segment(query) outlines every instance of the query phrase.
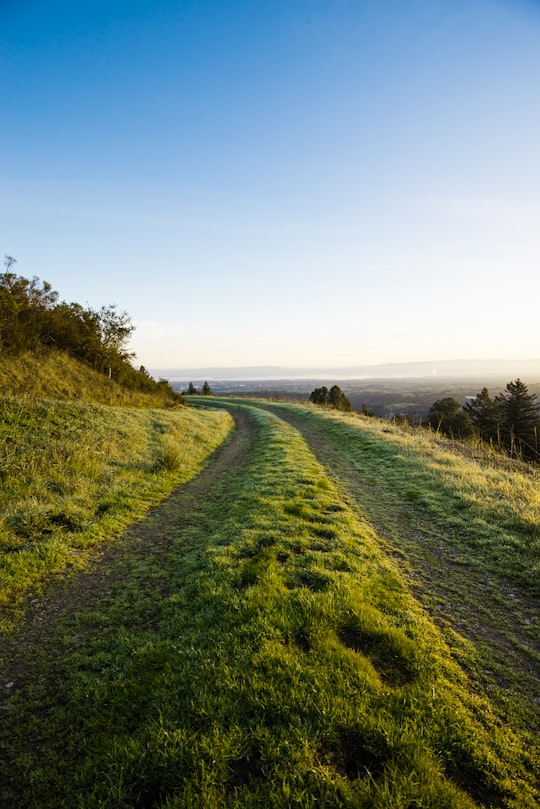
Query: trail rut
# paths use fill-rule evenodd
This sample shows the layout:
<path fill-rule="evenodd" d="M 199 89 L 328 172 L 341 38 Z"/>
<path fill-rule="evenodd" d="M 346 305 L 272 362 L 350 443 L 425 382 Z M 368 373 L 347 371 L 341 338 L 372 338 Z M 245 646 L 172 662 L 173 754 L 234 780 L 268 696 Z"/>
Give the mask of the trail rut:
<path fill-rule="evenodd" d="M 367 517 L 399 566 L 411 589 L 439 626 L 473 642 L 485 650 L 484 677 L 492 697 L 499 691 L 512 687 L 528 698 L 537 727 L 540 731 L 540 671 L 537 662 L 540 651 L 540 639 L 535 641 L 523 626 L 523 615 L 537 615 L 539 601 L 517 584 L 501 578 L 488 580 L 479 568 L 465 566 L 456 560 L 450 537 L 446 540 L 433 529 L 428 516 L 417 513 L 410 520 L 411 504 L 400 500 L 399 493 L 376 486 L 364 477 L 331 440 L 317 428 L 317 424 L 275 404 L 267 408 L 298 429 L 317 458 L 360 516 Z M 455 646 L 454 653 L 461 665 L 466 666 Z M 475 602 L 475 608 L 471 610 L 471 595 Z"/>
<path fill-rule="evenodd" d="M 66 577 L 52 577 L 40 594 L 35 597 L 30 594 L 24 623 L 9 637 L 0 638 L 0 711 L 5 697 L 32 681 L 32 658 L 37 650 L 50 649 L 52 683 L 54 680 L 54 657 L 63 650 L 54 648 L 55 625 L 62 623 L 68 616 L 99 608 L 105 610 L 114 590 L 124 581 L 126 565 L 136 566 L 138 559 L 152 557 L 155 565 L 167 570 L 167 565 L 174 564 L 174 553 L 171 548 L 173 536 L 176 541 L 184 535 L 189 544 L 189 527 L 195 523 L 200 526 L 216 512 L 225 512 L 228 506 L 228 491 L 236 476 L 240 474 L 250 454 L 256 428 L 245 411 L 230 408 L 236 427 L 230 440 L 216 451 L 199 475 L 180 487 L 171 495 L 149 511 L 144 519 L 128 528 L 121 537 L 108 544 L 102 543 L 90 559 L 88 570 Z M 165 576 L 160 584 L 165 593 L 167 582 Z M 211 511 L 206 507 L 211 496 L 212 502 Z"/>

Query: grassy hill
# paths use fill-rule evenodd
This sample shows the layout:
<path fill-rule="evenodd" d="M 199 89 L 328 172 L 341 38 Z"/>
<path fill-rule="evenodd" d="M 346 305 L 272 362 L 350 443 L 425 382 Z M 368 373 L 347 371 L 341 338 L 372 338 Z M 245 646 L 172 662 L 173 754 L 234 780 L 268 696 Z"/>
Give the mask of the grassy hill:
<path fill-rule="evenodd" d="M 533 809 L 540 800 L 538 598 L 540 500 L 538 472 L 386 423 L 291 405 L 200 397 L 191 399 L 196 408 L 149 409 L 25 398 L 3 398 L 4 520 L 2 525 L 5 634 L 0 653 L 4 727 L 0 734 L 0 799 L 5 807 L 147 808 L 342 807 L 361 809 Z M 14 631 L 13 620 L 25 609 L 28 622 Z M 221 443 L 221 452 L 207 465 L 208 454 Z M 42 586 L 51 570 L 57 582 Z M 142 514 L 161 499 L 146 520 Z"/>
<path fill-rule="evenodd" d="M 64 352 L 52 349 L 42 351 L 38 353 L 29 351 L 13 356 L 4 354 L 0 356 L 0 394 L 4 395 L 37 397 L 65 401 L 75 401 L 90 402 L 118 406 L 141 407 L 153 407 L 170 406 L 180 401 L 168 387 L 163 386 L 162 390 L 150 393 L 131 390 L 93 369 Z"/>
<path fill-rule="evenodd" d="M 181 483 L 197 474 L 213 451 L 225 439 L 233 424 L 226 413 L 197 412 L 183 407 L 166 391 L 151 394 L 129 391 L 63 353 L 51 352 L 40 356 L 29 353 L 12 360 L 3 360 L 0 366 L 0 481 L 0 625 L 9 626 L 24 605 L 24 594 L 37 590 L 46 576 L 86 564 L 91 548 L 115 536 Z"/>

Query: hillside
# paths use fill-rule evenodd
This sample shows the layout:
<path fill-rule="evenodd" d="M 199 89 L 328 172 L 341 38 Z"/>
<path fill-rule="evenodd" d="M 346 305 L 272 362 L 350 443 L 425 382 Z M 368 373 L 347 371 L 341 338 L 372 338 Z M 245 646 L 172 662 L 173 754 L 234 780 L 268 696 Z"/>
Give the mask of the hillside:
<path fill-rule="evenodd" d="M 0 395 L 40 397 L 60 401 L 75 401 L 90 402 L 118 406 L 141 407 L 153 407 L 170 406 L 181 402 L 181 397 L 175 395 L 168 385 L 154 386 L 154 390 L 148 393 L 130 389 L 94 370 L 84 363 L 64 352 L 51 349 L 38 352 L 27 351 L 19 355 L 2 355 L 0 361 Z"/>
<path fill-rule="evenodd" d="M 5 807 L 145 807 L 192 808 L 316 806 L 387 809 L 421 806 L 430 809 L 533 809 L 539 801 L 538 533 L 540 521 L 538 474 L 484 454 L 467 454 L 449 442 L 369 419 L 290 405 L 194 397 L 195 408 L 154 412 L 152 434 L 160 443 L 167 427 L 155 414 L 187 416 L 193 440 L 185 456 L 160 452 L 159 470 L 172 458 L 178 479 L 197 446 L 214 429 L 213 446 L 226 435 L 231 413 L 237 428 L 200 474 L 178 488 L 148 515 L 63 578 L 27 595 L 26 623 L 4 640 L 1 656 L 5 724 L 0 739 L 0 797 Z M 154 477 L 156 465 L 135 456 L 148 442 L 131 421 L 116 433 L 116 450 L 102 485 L 102 503 L 113 509 L 119 495 L 111 487 L 125 466 L 141 483 Z M 72 404 L 45 416 L 57 433 Z M 99 429 L 97 453 L 109 447 L 110 421 Z M 141 418 L 145 411 L 97 408 L 106 413 Z M 64 526 L 63 545 L 78 550 L 77 535 Z M 27 446 L 43 433 L 37 424 Z M 55 534 L 43 536 L 42 553 Z"/>
<path fill-rule="evenodd" d="M 225 413 L 195 412 L 184 407 L 171 409 L 157 408 L 143 407 L 140 393 L 134 400 L 139 407 L 122 407 L 75 401 L 66 402 L 34 396 L 0 396 L 0 617 L 0 626 L 8 630 L 24 611 L 28 592 L 36 594 L 50 573 L 62 574 L 85 565 L 98 545 L 119 535 L 127 525 L 139 519 L 174 488 L 197 474 L 215 449 L 226 437 L 232 426 L 231 418 Z M 70 394 L 79 377 L 77 365 L 66 362 Z M 101 390 L 90 376 L 82 381 L 90 395 L 97 397 Z M 53 376 L 49 376 L 44 388 L 50 397 Z"/>

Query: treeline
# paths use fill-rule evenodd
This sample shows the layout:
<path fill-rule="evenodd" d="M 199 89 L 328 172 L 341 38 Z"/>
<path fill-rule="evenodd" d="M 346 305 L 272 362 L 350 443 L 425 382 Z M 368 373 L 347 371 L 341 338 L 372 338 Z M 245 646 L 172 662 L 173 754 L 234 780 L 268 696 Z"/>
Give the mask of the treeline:
<path fill-rule="evenodd" d="M 485 387 L 473 398 L 463 405 L 453 397 L 442 398 L 431 405 L 426 420 L 420 423 L 406 414 L 396 413 L 392 419 L 396 423 L 412 426 L 429 427 L 449 437 L 463 439 L 478 438 L 500 449 L 513 457 L 540 462 L 540 404 L 535 394 L 530 394 L 525 383 L 518 379 L 507 384 L 505 390 L 492 398 Z M 309 402 L 345 412 L 352 411 L 350 402 L 339 386 L 335 385 L 329 389 L 325 386 L 313 390 L 309 398 Z M 375 416 L 364 403 L 361 411 L 364 416 Z"/>
<path fill-rule="evenodd" d="M 6 271 L 0 274 L 0 353 L 14 355 L 54 348 L 65 352 L 97 371 L 106 375 L 128 389 L 151 393 L 162 392 L 167 398 L 180 399 L 166 380 L 155 381 L 141 365 L 137 371 L 131 363 L 134 355 L 125 348 L 134 329 L 129 316 L 125 311 L 118 312 L 115 305 L 103 306 L 98 310 L 60 300 L 59 295 L 49 283 L 36 277 L 28 279 L 11 271 L 15 260 L 7 255 L 5 263 Z"/>
<path fill-rule="evenodd" d="M 436 402 L 430 407 L 426 422 L 433 428 L 453 437 L 465 438 L 473 435 L 502 449 L 512 456 L 536 461 L 540 461 L 540 405 L 535 394 L 530 394 L 526 385 L 518 379 L 507 384 L 505 390 L 492 398 L 486 386 L 471 400 L 462 405 L 452 397 L 447 397 Z"/>

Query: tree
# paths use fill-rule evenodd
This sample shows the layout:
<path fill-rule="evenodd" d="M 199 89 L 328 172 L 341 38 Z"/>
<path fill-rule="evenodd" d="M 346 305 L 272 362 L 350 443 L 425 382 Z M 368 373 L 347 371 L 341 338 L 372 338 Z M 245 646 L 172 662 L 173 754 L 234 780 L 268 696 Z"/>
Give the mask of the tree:
<path fill-rule="evenodd" d="M 103 357 L 109 378 L 112 377 L 113 368 L 131 359 L 134 355 L 126 351 L 125 346 L 134 329 L 127 311 L 117 312 L 115 304 L 103 307 L 97 312 Z"/>
<path fill-rule="evenodd" d="M 527 386 L 519 379 L 507 384 L 504 392 L 497 395 L 495 401 L 500 428 L 501 442 L 510 454 L 531 459 L 540 459 L 540 416 L 539 412 L 540 406 L 535 394 L 529 394 Z"/>
<path fill-rule="evenodd" d="M 42 282 L 35 276 L 30 280 L 9 271 L 15 260 L 7 255 L 5 263 L 6 271 L 0 275 L 0 348 L 18 353 L 27 350 L 35 350 L 44 343 L 50 321 L 50 314 L 58 300 L 58 293 L 54 291 L 48 282 Z"/>
<path fill-rule="evenodd" d="M 5 253 L 5 257 L 4 264 L 6 269 L 6 273 L 9 273 L 12 267 L 18 261 L 13 257 L 6 254 Z"/>
<path fill-rule="evenodd" d="M 464 403 L 463 409 L 468 415 L 473 426 L 477 429 L 480 436 L 484 440 L 498 439 L 498 412 L 497 404 L 490 398 L 488 389 L 485 386 L 476 397 L 469 402 Z"/>
<path fill-rule="evenodd" d="M 327 386 L 322 386 L 322 387 L 314 389 L 310 395 L 309 402 L 316 404 L 323 405 L 327 405 L 329 400 L 328 401 L 329 392 Z"/>
<path fill-rule="evenodd" d="M 197 393 L 197 391 L 192 382 L 190 380 L 188 387 L 188 389 L 186 395 L 196 395 Z"/>
<path fill-rule="evenodd" d="M 468 414 L 462 410 L 461 404 L 457 400 L 452 397 L 446 397 L 433 403 L 427 415 L 427 423 L 436 430 L 452 437 L 464 437 L 470 434 L 471 430 L 471 423 Z"/>
<path fill-rule="evenodd" d="M 347 397 L 337 385 L 333 385 L 330 390 L 325 386 L 314 389 L 310 395 L 309 402 L 325 406 L 329 406 L 335 409 L 347 412 L 352 410 L 350 403 Z"/>
<path fill-rule="evenodd" d="M 202 387 L 202 391 L 201 391 L 203 395 L 211 395 L 212 391 L 208 382 L 206 381 L 205 381 Z"/>
<path fill-rule="evenodd" d="M 350 402 L 339 386 L 333 385 L 329 392 L 328 398 L 330 406 L 338 410 L 346 412 L 350 412 L 352 409 Z"/>

